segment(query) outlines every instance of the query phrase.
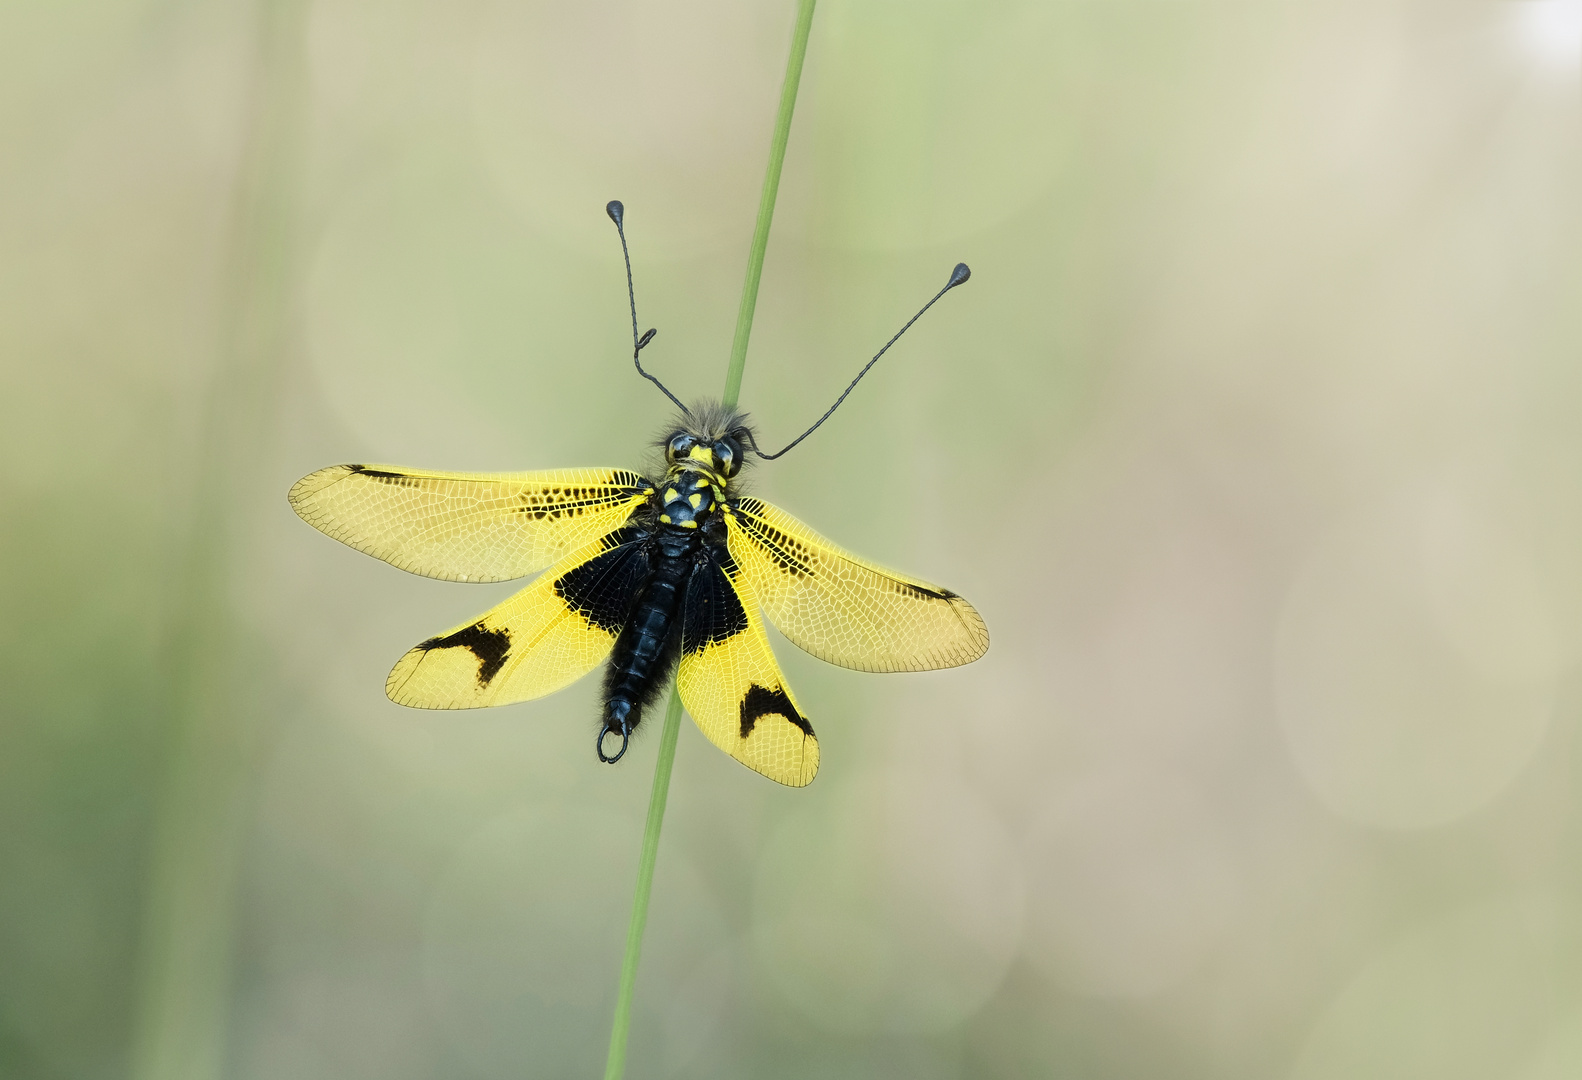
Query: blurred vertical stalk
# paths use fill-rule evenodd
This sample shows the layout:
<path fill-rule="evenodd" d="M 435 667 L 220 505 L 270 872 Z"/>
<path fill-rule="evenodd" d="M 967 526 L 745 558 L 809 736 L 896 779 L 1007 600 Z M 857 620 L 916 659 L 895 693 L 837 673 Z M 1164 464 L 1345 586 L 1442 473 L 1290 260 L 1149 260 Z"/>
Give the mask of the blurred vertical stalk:
<path fill-rule="evenodd" d="M 267 488 L 260 470 L 278 395 L 278 360 L 286 341 L 292 259 L 291 220 L 301 134 L 303 39 L 307 0 L 258 0 L 254 10 L 252 70 L 245 98 L 234 200 L 217 298 L 216 357 L 202 414 L 188 529 L 174 523 L 175 547 L 165 680 L 168 746 L 149 856 L 129 1073 L 136 1080 L 213 1080 L 225 1074 L 237 884 L 258 737 L 265 715 L 261 659 L 246 643 L 229 594 L 248 512 Z"/>
<path fill-rule="evenodd" d="M 721 403 L 728 411 L 737 405 L 762 269 L 816 0 L 800 0 L 766 170 Z M 604 1080 L 620 1080 L 624 1072 L 636 974 L 640 958 L 658 846 L 683 709 L 677 687 L 673 684 L 663 727 L 646 822 Z"/>
<path fill-rule="evenodd" d="M 749 258 L 722 398 L 724 409 L 734 409 L 738 401 L 763 264 L 778 191 L 779 183 L 816 0 L 799 0 L 798 14 L 776 119 L 755 228 L 749 251 Z"/>

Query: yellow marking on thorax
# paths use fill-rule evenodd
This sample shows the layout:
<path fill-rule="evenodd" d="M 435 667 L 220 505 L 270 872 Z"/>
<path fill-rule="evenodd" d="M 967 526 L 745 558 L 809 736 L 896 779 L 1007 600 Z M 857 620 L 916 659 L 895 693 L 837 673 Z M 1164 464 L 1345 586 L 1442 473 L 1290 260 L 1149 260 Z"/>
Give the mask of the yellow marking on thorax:
<path fill-rule="evenodd" d="M 681 485 L 686 483 L 689 475 L 701 478 L 703 484 L 717 489 L 726 483 L 716 469 L 710 464 L 694 461 L 688 461 L 672 465 L 667 473 L 666 480 L 667 485 L 666 498 L 670 501 L 670 491 Z"/>

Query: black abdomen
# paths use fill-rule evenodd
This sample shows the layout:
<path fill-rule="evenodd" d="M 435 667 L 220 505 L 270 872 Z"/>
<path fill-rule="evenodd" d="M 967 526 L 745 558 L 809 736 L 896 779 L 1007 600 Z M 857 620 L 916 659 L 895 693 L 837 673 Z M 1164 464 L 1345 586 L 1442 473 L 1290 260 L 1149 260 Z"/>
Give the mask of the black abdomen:
<path fill-rule="evenodd" d="M 661 532 L 650 554 L 650 572 L 636 591 L 626 623 L 618 634 L 606 670 L 602 729 L 597 740 L 600 760 L 613 763 L 623 755 L 631 734 L 640 722 L 643 710 L 654 701 L 676 659 L 680 643 L 681 610 L 692 565 L 695 536 L 674 537 Z M 620 748 L 612 755 L 605 754 L 605 736 L 612 734 L 621 736 Z"/>

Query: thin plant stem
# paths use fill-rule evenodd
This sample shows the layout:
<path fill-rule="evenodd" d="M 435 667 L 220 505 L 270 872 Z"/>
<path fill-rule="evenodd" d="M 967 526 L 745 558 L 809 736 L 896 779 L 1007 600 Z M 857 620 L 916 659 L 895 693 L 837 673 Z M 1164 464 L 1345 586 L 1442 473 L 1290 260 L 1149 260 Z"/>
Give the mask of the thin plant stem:
<path fill-rule="evenodd" d="M 605 1080 L 621 1080 L 624 1073 L 634 990 L 645 928 L 659 841 L 683 710 L 678 688 L 673 683 L 662 731 L 649 803 L 606 1066 Z M 773 134 L 755 230 L 752 240 L 722 401 L 726 410 L 736 407 L 773 212 L 816 0 L 799 0 L 797 17 Z"/>
<path fill-rule="evenodd" d="M 780 100 L 749 258 L 722 398 L 722 406 L 729 411 L 737 404 L 752 326 L 761 275 L 803 63 L 816 0 L 799 0 L 798 14 Z"/>
<path fill-rule="evenodd" d="M 682 706 L 679 694 L 673 685 L 664 722 L 651 792 L 621 974 L 605 1074 L 606 1080 L 621 1080 L 624 1070 L 635 980 L 646 922 L 659 838 L 667 801 L 669 784 L 679 734 Z"/>

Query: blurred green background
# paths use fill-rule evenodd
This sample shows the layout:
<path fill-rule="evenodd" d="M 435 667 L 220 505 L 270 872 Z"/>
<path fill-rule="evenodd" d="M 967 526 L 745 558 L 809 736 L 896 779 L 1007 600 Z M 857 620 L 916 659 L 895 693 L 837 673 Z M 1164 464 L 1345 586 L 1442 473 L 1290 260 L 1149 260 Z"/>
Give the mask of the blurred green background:
<path fill-rule="evenodd" d="M 963 592 L 983 611 L 995 644 L 968 669 L 888 678 L 831 669 L 776 639 L 783 667 L 822 735 L 823 773 L 807 791 L 778 789 L 683 729 L 637 995 L 631 1077 L 1473 1078 L 1543 1080 L 1582 1075 L 1582 3 L 1280 2 L 822 3 L 816 16 L 742 395 L 771 446 L 801 431 L 961 258 L 976 273 L 912 331 L 814 439 L 754 477 L 756 489 L 848 547 Z M 313 533 L 284 502 L 297 476 L 343 460 L 480 470 L 637 463 L 668 404 L 632 372 L 620 255 L 603 203 L 625 200 L 649 364 L 685 398 L 719 392 L 793 12 L 787 3 L 9 1 L 0 16 L 0 1076 L 21 1079 L 592 1077 L 601 1071 L 658 725 L 617 768 L 594 760 L 596 679 L 534 704 L 469 715 L 403 711 L 381 694 L 387 667 L 411 644 L 494 604 L 512 589 L 410 578 Z"/>

